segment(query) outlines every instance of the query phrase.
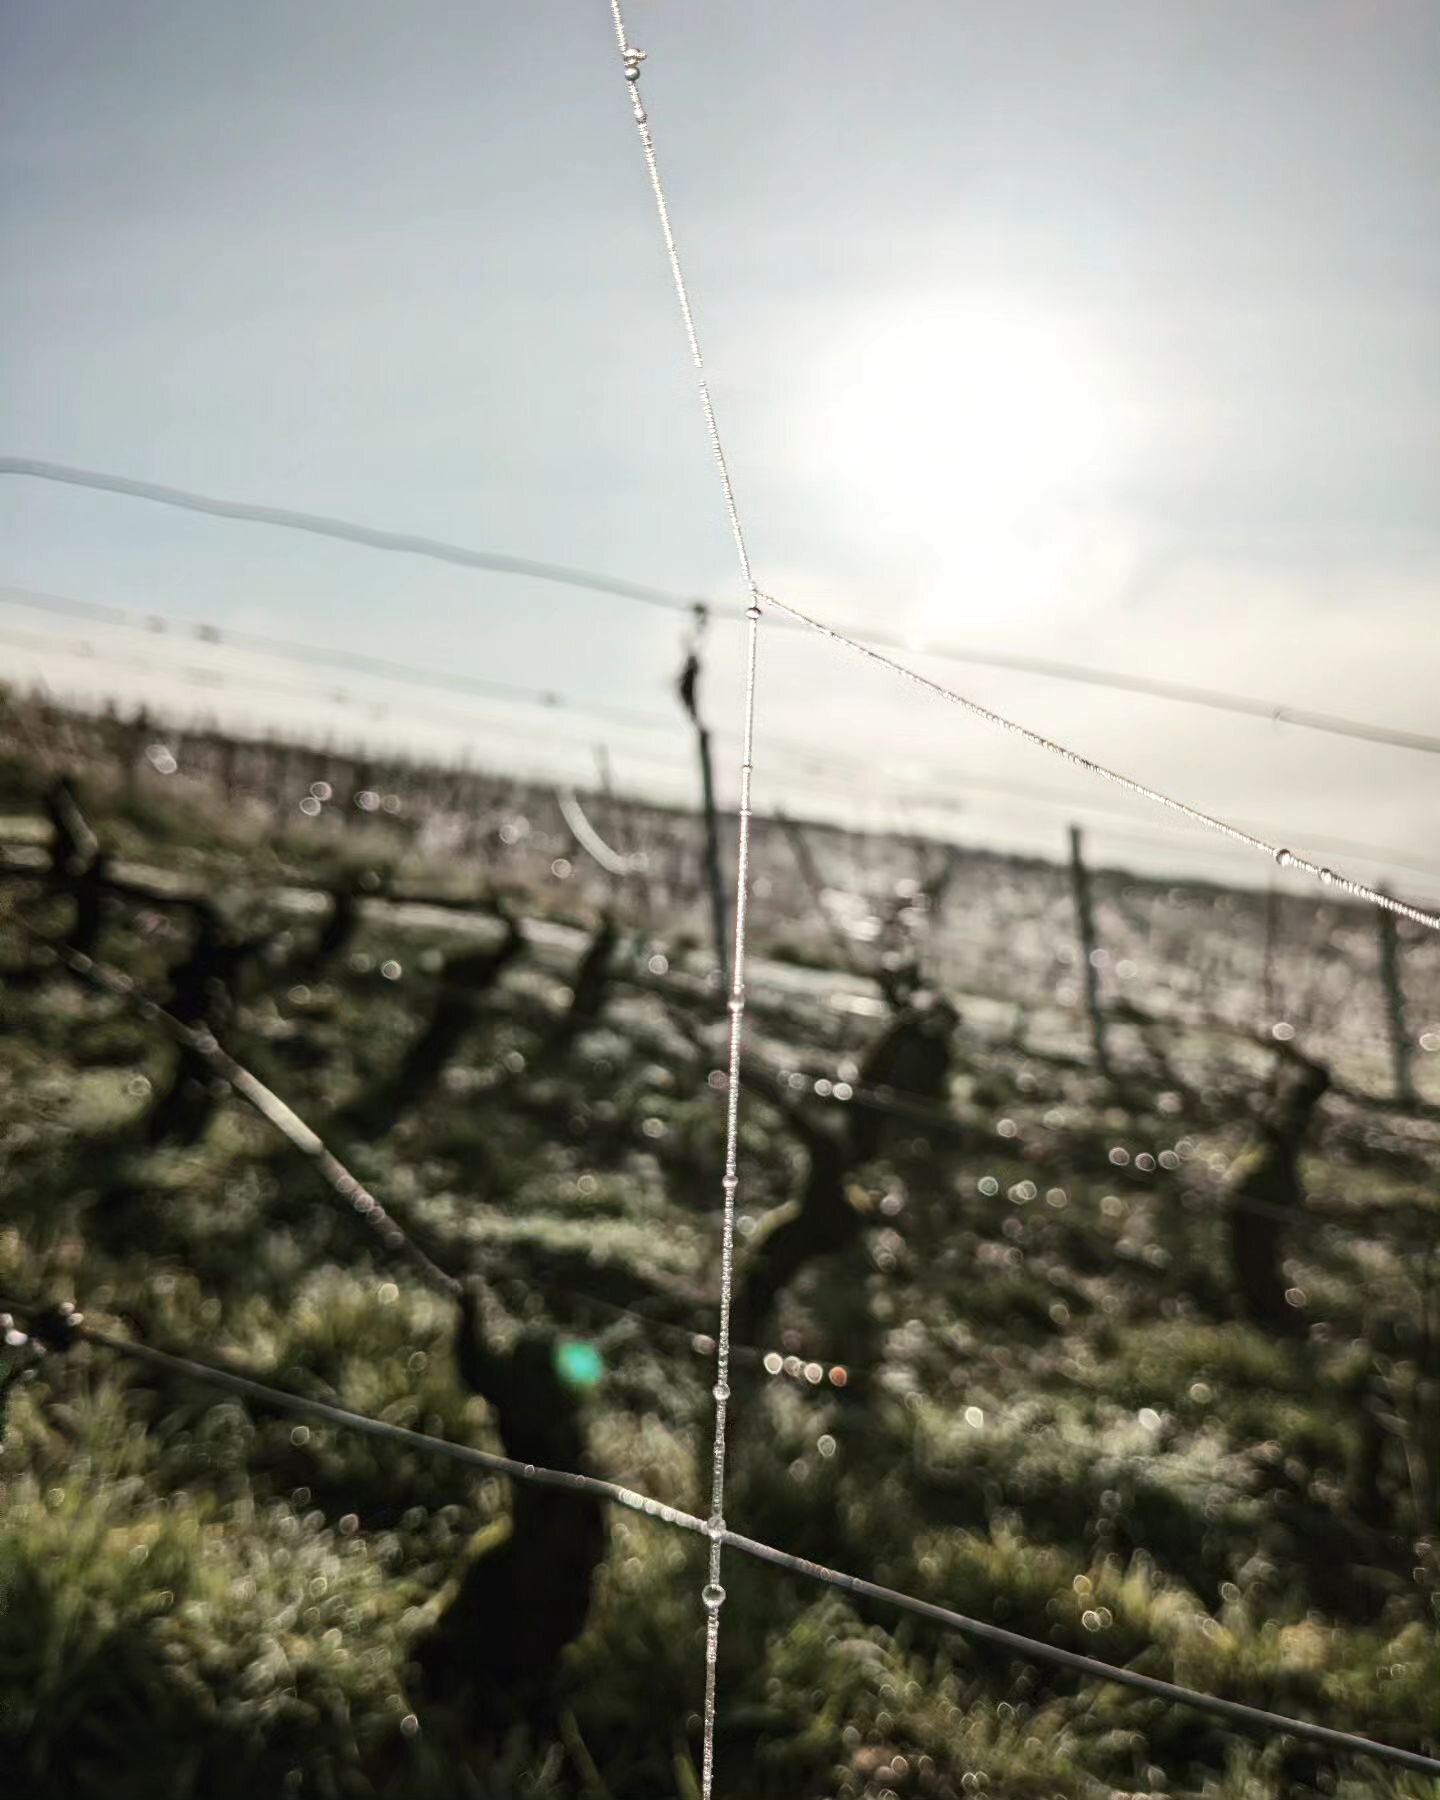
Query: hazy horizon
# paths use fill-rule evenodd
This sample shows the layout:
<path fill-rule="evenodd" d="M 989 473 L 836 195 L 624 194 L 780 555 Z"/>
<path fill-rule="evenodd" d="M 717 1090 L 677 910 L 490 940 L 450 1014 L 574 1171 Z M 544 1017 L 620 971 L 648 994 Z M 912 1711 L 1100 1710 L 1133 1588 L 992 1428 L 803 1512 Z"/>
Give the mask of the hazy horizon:
<path fill-rule="evenodd" d="M 1422 4 L 1295 6 L 1038 5 L 1020 13 L 916 3 L 880 28 L 855 1 L 701 12 L 634 3 L 630 28 L 649 54 L 643 79 L 761 584 L 837 621 L 1206 685 L 1426 731 L 1440 669 L 1431 597 L 1440 556 L 1440 296 L 1439 14 Z M 735 600 L 738 583 L 604 6 L 316 4 L 204 16 L 161 0 L 51 8 L 20 0 L 0 24 L 8 421 L 1 450 Z M 305 732 L 353 731 L 367 702 L 389 702 L 373 734 L 423 753 L 499 755 L 511 727 L 552 773 L 586 776 L 605 741 L 619 782 L 691 784 L 691 748 L 672 690 L 687 623 L 622 602 L 4 477 L 1 585 L 337 646 L 674 719 L 670 733 L 579 720 L 570 746 L 545 713 L 444 700 L 346 673 L 347 707 L 286 663 L 0 608 L 0 662 L 15 678 Z M 816 641 L 765 632 L 756 799 L 821 809 L 825 796 L 776 739 L 834 765 L 834 810 L 896 824 L 897 789 L 945 794 L 961 840 L 1058 855 L 1073 816 L 1106 860 L 1264 881 L 1232 854 Z M 1018 674 L 933 664 L 960 691 L 1210 810 L 1285 835 L 1426 850 L 1440 823 L 1425 756 Z M 738 723 L 740 633 L 716 624 L 707 639 L 705 710 L 722 732 Z M 173 672 L 223 667 L 233 686 L 201 694 Z M 1401 872 L 1380 858 L 1334 856 L 1361 879 Z M 117 661 L 103 669 L 63 651 L 81 637 Z"/>

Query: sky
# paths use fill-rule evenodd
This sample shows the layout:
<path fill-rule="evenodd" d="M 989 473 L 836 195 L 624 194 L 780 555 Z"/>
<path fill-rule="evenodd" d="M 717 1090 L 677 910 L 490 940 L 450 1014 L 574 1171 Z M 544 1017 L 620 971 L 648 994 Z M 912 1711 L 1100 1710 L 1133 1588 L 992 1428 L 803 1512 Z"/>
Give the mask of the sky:
<path fill-rule="evenodd" d="M 758 581 L 844 626 L 1180 680 L 1427 732 L 1440 690 L 1440 11 L 1428 0 L 912 1 L 880 12 L 855 0 L 630 0 L 628 17 Z M 0 21 L 0 452 L 341 518 L 735 603 L 743 596 L 604 0 L 255 0 L 239 9 L 157 0 L 7 0 Z M 618 783 L 676 797 L 694 792 L 693 755 L 673 692 L 687 621 L 615 598 L 0 476 L 0 669 L 67 694 L 111 693 L 240 722 L 590 778 L 603 743 Z M 755 802 L 1053 854 L 1077 821 L 1104 860 L 1265 882 L 1274 873 L 821 641 L 763 627 Z M 1440 805 L 1431 756 L 918 654 L 917 666 L 999 712 L 1347 872 L 1440 899 Z M 253 651 L 101 626 L 15 604 L 27 592 L 291 638 L 566 696 L 564 715 L 289 664 Z M 716 621 L 705 634 L 702 698 L 734 794 L 743 651 L 741 630 Z M 594 706 L 659 718 L 645 727 L 591 715 Z"/>

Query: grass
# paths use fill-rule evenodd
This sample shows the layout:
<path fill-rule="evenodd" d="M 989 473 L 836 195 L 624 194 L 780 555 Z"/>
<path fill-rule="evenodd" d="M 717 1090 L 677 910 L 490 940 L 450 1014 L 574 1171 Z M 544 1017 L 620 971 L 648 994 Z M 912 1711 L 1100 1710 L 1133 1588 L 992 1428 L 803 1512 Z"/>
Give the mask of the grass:
<path fill-rule="evenodd" d="M 1151 1072 L 1137 1043 L 1118 1099 L 1080 1063 L 962 1023 L 951 1133 L 918 1129 L 859 1178 L 873 1203 L 860 1245 L 793 1284 L 762 1344 L 737 1356 L 728 1515 L 737 1528 L 1043 1639 L 1205 1688 L 1431 1750 L 1440 1746 L 1436 1538 L 1396 1436 L 1381 1477 L 1382 1518 L 1357 1517 L 1349 1475 L 1361 1436 L 1357 1372 L 1383 1353 L 1398 1395 L 1414 1390 L 1427 1225 L 1423 1148 L 1406 1147 L 1407 1121 L 1330 1104 L 1307 1176 L 1331 1229 L 1296 1232 L 1288 1248 L 1306 1330 L 1278 1344 L 1235 1320 L 1216 1208 L 1219 1173 L 1245 1133 L 1256 1063 L 1223 1034 L 1170 1032 L 1184 1092 Z M 507 1516 L 505 1483 L 328 1427 L 304 1425 L 81 1347 L 12 1392 L 0 1476 L 0 1757 L 21 1800 L 228 1800 L 228 1796 L 515 1796 L 666 1800 L 698 1794 L 702 1546 L 630 1515 L 616 1517 L 587 1629 L 569 1648 L 550 1714 L 483 1737 L 415 1698 L 411 1648 L 471 1536 Z M 393 1068 L 463 927 L 371 910 L 341 961 L 302 984 L 287 980 L 279 941 L 249 974 L 231 1046 L 336 1140 L 360 1176 L 447 1261 L 495 1275 L 512 1316 L 594 1344 L 604 1361 L 588 1431 L 600 1472 L 702 1511 L 712 1365 L 688 1341 L 612 1309 L 712 1291 L 721 1107 L 661 997 L 622 992 L 563 1064 L 532 1067 L 567 967 L 538 953 L 507 977 L 436 1093 L 386 1132 L 344 1123 L 343 1108 Z M 0 1291 L 73 1295 L 106 1328 L 241 1365 L 287 1387 L 486 1447 L 497 1443 L 486 1407 L 463 1390 L 451 1357 L 449 1315 L 245 1108 L 226 1100 L 197 1145 L 149 1151 L 135 1134 L 171 1056 L 134 1015 L 42 963 L 9 931 L 0 1012 Z M 732 1558 L 726 1572 L 717 1791 L 728 1799 L 1146 1795 L 1435 1800 L 1435 1785 L 1276 1741 L 1256 1746 L 1213 1721 L 960 1639 Z M 211 884 L 228 856 L 296 880 L 330 873 L 333 845 L 309 868 L 302 835 L 263 852 L 245 826 L 118 790 L 95 816 L 136 861 L 168 862 Z M 755 1050 L 812 1080 L 858 1058 L 877 1025 L 794 997 L 762 1015 Z M 798 1150 L 775 1111 L 758 1100 L 742 1116 L 742 1205 L 753 1220 L 795 1192 Z M 118 911 L 104 953 L 156 987 L 185 937 Z M 0 904 L 55 932 L 64 912 L 10 881 Z M 256 896 L 252 917 L 299 944 L 312 924 Z M 6 806 L 34 803 L 34 770 L 0 767 Z M 803 1376 L 810 1359 L 848 1371 L 844 1389 Z M 765 1373 L 763 1351 L 798 1358 L 801 1375 Z M 1184 1145 L 1173 1166 L 1139 1170 L 1135 1158 Z"/>

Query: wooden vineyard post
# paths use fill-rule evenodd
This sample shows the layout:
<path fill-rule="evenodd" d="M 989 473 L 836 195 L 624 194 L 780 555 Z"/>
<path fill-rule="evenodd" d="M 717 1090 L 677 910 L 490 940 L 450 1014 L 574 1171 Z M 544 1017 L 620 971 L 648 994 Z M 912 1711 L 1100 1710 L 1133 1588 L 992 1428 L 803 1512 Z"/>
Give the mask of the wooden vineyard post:
<path fill-rule="evenodd" d="M 1267 1028 L 1273 1026 L 1281 1017 L 1281 1008 L 1278 963 L 1280 931 L 1279 896 L 1273 882 L 1267 888 L 1266 894 L 1262 983 L 1263 989 L 1264 1022 Z"/>
<path fill-rule="evenodd" d="M 717 963 L 720 971 L 722 988 L 727 992 L 730 986 L 730 966 L 725 895 L 719 843 L 718 816 L 715 797 L 710 733 L 697 719 L 695 720 L 701 768 L 705 826 L 705 859 Z"/>
<path fill-rule="evenodd" d="M 1376 910 L 1379 956 L 1379 969 L 1392 1057 L 1394 1095 L 1399 1100 L 1408 1102 L 1414 1099 L 1410 1047 L 1406 1026 L 1396 915 L 1382 908 Z"/>
<path fill-rule="evenodd" d="M 789 845 L 815 911 L 830 937 L 839 959 L 839 966 L 851 974 L 858 973 L 852 944 L 825 899 L 824 883 L 802 827 L 777 807 L 775 816 Z"/>
<path fill-rule="evenodd" d="M 719 821 L 715 795 L 711 738 L 699 715 L 697 689 L 700 670 L 697 648 L 691 647 L 677 686 L 680 700 L 696 731 L 702 782 L 705 844 L 705 864 L 717 964 L 723 990 L 728 992 L 730 985 L 730 963 L 725 892 L 719 840 Z M 696 646 L 704 627 L 705 617 L 703 609 L 697 608 Z"/>
<path fill-rule="evenodd" d="M 1090 1025 L 1096 1068 L 1107 1081 L 1113 1079 L 1108 1053 L 1104 1019 L 1100 1004 L 1099 975 L 1096 958 L 1097 945 L 1090 886 L 1089 874 L 1083 859 L 1081 830 L 1073 825 L 1070 829 L 1070 855 L 1072 887 L 1085 988 L 1086 1007 Z"/>

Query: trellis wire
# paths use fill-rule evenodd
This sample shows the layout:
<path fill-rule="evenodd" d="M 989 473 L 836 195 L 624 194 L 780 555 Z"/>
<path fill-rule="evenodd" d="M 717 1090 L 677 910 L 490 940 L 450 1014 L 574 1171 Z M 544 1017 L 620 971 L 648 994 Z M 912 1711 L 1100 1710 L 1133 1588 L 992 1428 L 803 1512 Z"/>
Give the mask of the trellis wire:
<path fill-rule="evenodd" d="M 166 676 L 184 684 L 209 688 L 241 687 L 266 692 L 299 694 L 388 716 L 397 713 L 397 705 L 336 686 L 317 694 L 314 682 L 260 675 L 249 669 L 211 665 L 169 663 L 139 656 L 117 656 L 113 649 L 82 636 L 59 637 L 7 630 L 0 633 L 0 643 L 41 655 L 57 655 L 109 669 L 118 668 Z M 673 731 L 673 720 L 634 709 L 579 701 L 551 689 L 460 676 L 423 681 L 404 675 L 405 665 L 394 665 L 390 677 L 396 684 L 446 689 L 492 701 L 597 717 L 614 726 L 643 731 Z M 348 661 L 343 653 L 315 650 L 313 658 L 299 655 L 291 661 L 320 660 L 383 678 L 383 659 L 360 656 Z M 486 723 L 483 715 L 450 711 L 427 705 L 422 718 L 477 726 Z M 201 640 L 210 651 L 231 650 L 248 646 L 205 636 Z M 171 635 L 169 629 L 144 633 L 162 639 Z"/>
<path fill-rule="evenodd" d="M 1313 861 L 1286 847 L 1278 846 L 1094 760 L 942 684 L 773 595 L 763 594 L 764 601 L 821 635 L 944 700 L 1132 794 L 1174 812 L 1215 833 L 1265 855 L 1281 867 L 1312 875 L 1322 883 L 1432 930 L 1440 931 L 1440 915 L 1429 913 Z"/>
<path fill-rule="evenodd" d="M 85 1330 L 81 1334 L 100 1346 L 248 1393 L 277 1406 L 302 1411 L 526 1481 L 574 1492 L 587 1492 L 708 1537 L 711 1561 L 726 1547 L 859 1596 L 891 1604 L 966 1634 L 1246 1725 L 1284 1731 L 1357 1754 L 1382 1758 L 1426 1772 L 1440 1772 L 1440 1762 L 1330 1728 L 1294 1720 L 1188 1689 L 1030 1639 L 907 1594 L 835 1570 L 730 1531 L 714 1510 L 705 1521 L 616 1484 L 572 1472 L 543 1469 L 417 1433 L 319 1402 L 285 1394 L 242 1376 Z M 298 1149 L 315 1160 L 330 1184 L 378 1230 L 388 1248 L 406 1251 L 442 1290 L 453 1294 L 457 1283 L 405 1234 L 290 1107 L 219 1046 L 212 1034 L 189 1027 L 140 994 L 130 977 L 62 945 L 57 952 L 73 972 L 122 997 L 203 1058 Z M 707 1622 L 707 1668 L 716 1613 L 712 1609 Z"/>
<path fill-rule="evenodd" d="M 860 641 L 759 590 L 754 581 L 713 408 L 648 124 L 638 93 L 639 55 L 629 45 L 618 0 L 609 1 L 692 357 L 700 374 L 700 395 L 740 563 L 749 592 L 744 740 L 739 817 L 734 978 L 729 1002 L 731 1078 L 728 1085 L 720 1328 L 711 1514 L 703 1520 L 592 1477 L 523 1465 L 273 1390 L 243 1378 L 90 1332 L 83 1334 L 102 1347 L 143 1357 L 364 1431 L 427 1443 L 428 1447 L 535 1483 L 598 1494 L 709 1538 L 704 1794 L 711 1794 L 721 1548 L 725 1546 L 866 1597 L 883 1599 L 973 1635 L 1215 1714 L 1288 1732 L 1430 1773 L 1440 1773 L 1436 1760 L 1209 1696 L 1042 1644 L 814 1563 L 727 1530 L 723 1518 L 729 1319 L 738 1133 L 739 1068 L 744 1004 L 743 974 L 758 624 L 764 599 L 799 622 L 980 717 L 1141 797 L 1360 899 L 1430 929 L 1440 929 L 1440 918 L 1274 845 L 1081 755 L 913 671 Z M 183 1039 L 286 1137 L 318 1162 L 336 1191 L 382 1225 L 392 1225 L 378 1205 L 282 1101 L 219 1047 L 210 1032 L 193 1030 L 162 1014 Z M 453 1279 L 405 1240 L 430 1277 L 453 1289 Z M 76 972 L 94 972 L 89 958 L 68 954 Z"/>
<path fill-rule="evenodd" d="M 433 1285 L 448 1295 L 458 1294 L 460 1282 L 427 1254 L 373 1195 L 356 1180 L 306 1121 L 286 1101 L 234 1058 L 211 1034 L 188 1027 L 143 993 L 128 975 L 64 945 L 50 945 L 75 974 L 127 1000 L 145 1017 L 203 1057 L 217 1073 L 297 1150 L 314 1161 L 329 1185 L 379 1236 L 386 1249 L 409 1256 Z M 796 1094 L 832 1106 L 876 1111 L 968 1139 L 970 1132 L 945 1106 L 881 1087 L 854 1082 L 849 1100 L 814 1092 Z M 1242 1195 L 1230 1195 L 1226 1207 L 1277 1220 L 1294 1229 L 1342 1232 L 1396 1241 L 1390 1233 L 1360 1234 L 1350 1221 L 1277 1206 Z M 526 1277 L 531 1285 L 569 1295 L 650 1328 L 695 1342 L 694 1331 L 574 1288 Z M 728 1340 L 727 1361 L 739 1351 L 759 1360 L 768 1353 L 763 1345 L 738 1343 Z M 1336 1086 L 1331 1090 L 1335 1099 L 1363 1102 L 1368 1099 Z M 849 1376 L 862 1372 L 854 1364 L 845 1364 Z M 703 1044 L 691 1037 L 692 1047 L 703 1051 Z M 1170 1198 L 1156 1189 L 1151 1199 Z"/>
<path fill-rule="evenodd" d="M 108 492 L 226 519 L 292 529 L 384 551 L 415 555 L 461 566 L 575 586 L 673 610 L 690 610 L 695 602 L 642 584 L 527 558 L 469 548 L 420 535 L 377 528 L 286 508 L 207 496 L 161 484 L 29 458 L 0 456 L 0 476 L 12 475 Z M 282 645 L 285 641 L 226 628 L 223 635 L 261 647 Z M 361 660 L 379 667 L 382 659 L 325 651 L 326 657 L 343 657 L 356 667 Z"/>
<path fill-rule="evenodd" d="M 579 1472 L 552 1469 L 463 1445 L 325 1402 L 293 1394 L 239 1374 L 131 1340 L 117 1338 L 79 1323 L 73 1327 L 73 1337 L 171 1373 L 239 1393 L 273 1408 L 303 1415 L 526 1484 L 591 1496 L 708 1539 L 712 1552 L 718 1544 L 796 1575 L 862 1598 L 899 1608 L 975 1640 L 1207 1714 L 1243 1728 L 1288 1735 L 1346 1753 L 1400 1766 L 1428 1775 L 1440 1775 L 1440 1759 L 1330 1727 L 1215 1696 L 1016 1633 L 893 1588 L 874 1583 L 728 1529 L 622 1485 Z"/>
<path fill-rule="evenodd" d="M 203 1058 L 216 1073 L 299 1152 L 314 1161 L 329 1185 L 377 1233 L 386 1249 L 410 1257 L 433 1286 L 452 1298 L 461 1291 L 461 1282 L 426 1253 L 375 1197 L 349 1172 L 310 1125 L 291 1106 L 222 1047 L 211 1032 L 192 1029 L 144 994 L 128 975 L 66 945 L 45 941 L 67 968 L 79 978 L 126 1001 L 145 1019 Z M 695 1349 L 705 1342 L 718 1352 L 716 1340 L 703 1340 L 692 1330 L 583 1290 L 526 1275 L 518 1277 L 524 1284 L 589 1304 L 615 1317 L 632 1321 L 646 1329 L 686 1340 Z M 769 1353 L 764 1346 L 732 1341 L 727 1349 L 761 1361 Z M 846 1380 L 857 1371 L 845 1365 Z"/>
<path fill-rule="evenodd" d="M 285 1101 L 222 1047 L 210 1032 L 192 1029 L 143 993 L 128 975 L 66 945 L 44 941 L 75 976 L 126 1001 L 146 1020 L 201 1057 L 300 1153 L 313 1160 L 330 1186 L 377 1233 L 386 1249 L 409 1256 L 433 1286 L 449 1297 L 459 1294 L 462 1283 L 429 1256 L 375 1197 L 341 1164 L 310 1125 Z M 707 1354 L 719 1349 L 715 1341 L 702 1339 L 692 1330 L 579 1289 L 526 1275 L 518 1278 L 525 1284 L 589 1304 L 614 1317 L 629 1320 L 651 1331 L 686 1340 L 695 1350 L 708 1343 Z M 728 1349 L 761 1361 L 769 1352 L 761 1345 L 731 1343 Z M 855 1371 L 846 1364 L 847 1381 Z"/>
<path fill-rule="evenodd" d="M 766 734 L 772 782 L 777 754 L 795 766 L 778 772 L 790 788 L 817 796 L 856 794 L 855 779 L 839 780 L 837 770 L 865 780 L 867 796 L 903 803 L 907 800 L 926 811 L 951 813 L 965 808 L 956 791 L 1010 794 L 1030 804 L 1054 805 L 1134 823 L 1133 814 L 1096 800 L 1079 801 L 1059 790 L 988 777 L 967 769 L 952 780 L 931 768 L 923 778 L 891 770 L 883 787 L 876 782 L 876 765 L 833 755 L 820 756 L 806 743 Z M 212 691 L 217 688 L 315 694 L 313 685 L 266 678 L 243 670 L 180 666 L 137 657 L 118 658 L 87 640 L 44 639 L 31 634 L 0 632 L 0 643 L 61 655 L 92 666 L 117 667 L 166 676 L 170 681 Z M 515 734 L 518 728 L 502 717 L 465 713 L 429 706 L 420 715 L 340 688 L 318 696 L 326 702 L 397 723 L 453 724 L 484 732 Z M 626 728 L 672 731 L 675 721 L 657 715 L 576 701 L 547 689 L 508 688 L 502 694 L 497 683 L 496 699 L 539 706 L 546 710 L 601 717 Z M 1350 855 L 1378 858 L 1388 866 L 1433 878 L 1440 866 L 1417 855 L 1413 849 L 1309 835 L 1312 842 Z M 674 770 L 674 753 L 625 743 L 615 748 L 626 759 Z M 545 730 L 545 744 L 593 747 L 593 739 Z M 1107 824 L 1104 834 L 1155 843 L 1150 836 Z M 1154 828 L 1186 835 L 1184 825 L 1157 823 Z M 712 734 L 720 741 L 733 735 L 722 729 Z M 553 778 L 537 773 L 537 781 L 548 783 Z"/>
<path fill-rule="evenodd" d="M 1167 809 L 1238 845 L 1270 856 L 1279 866 L 1303 872 L 1360 900 L 1432 930 L 1440 930 L 1440 915 L 1432 914 L 1304 856 L 1219 819 L 1094 760 L 988 708 L 905 665 L 864 640 L 816 618 L 775 595 L 756 591 L 759 598 L 789 618 L 970 712 L 1132 794 Z M 514 690 L 511 697 L 534 701 L 550 707 L 575 705 L 543 690 Z M 1278 708 L 1274 714 L 1299 722 L 1300 714 Z M 649 721 L 648 715 L 636 715 L 627 722 Z M 587 704 L 574 710 L 597 711 Z M 1368 735 L 1356 729 L 1346 735 Z"/>
<path fill-rule="evenodd" d="M 26 458 L 0 457 L 0 476 L 11 475 L 84 487 L 218 517 L 304 532 L 383 551 L 397 552 L 599 593 L 672 612 L 692 613 L 698 599 L 593 571 L 470 548 L 284 508 L 205 496 L 158 484 Z M 903 642 L 882 632 L 855 633 L 880 648 L 1128 692 L 1426 754 L 1440 754 L 1439 736 L 1256 697 L 1006 651 L 948 644 Z M 170 626 L 212 642 L 228 640 L 282 656 L 325 660 L 423 686 L 475 688 L 470 679 L 338 648 L 323 648 L 202 622 L 170 620 Z M 106 620 L 131 628 L 151 629 L 119 608 L 8 589 L 0 592 L 0 601 Z M 743 618 L 743 610 L 706 600 L 713 615 L 733 622 Z"/>
<path fill-rule="evenodd" d="M 730 1295 L 737 1150 L 751 774 L 752 770 L 757 629 L 763 600 L 806 627 L 853 649 L 913 683 L 1131 793 L 1176 812 L 1193 822 L 1362 900 L 1431 929 L 1440 930 L 1440 918 L 1257 837 L 1076 752 L 949 689 L 792 606 L 760 592 L 754 580 L 722 441 L 718 430 L 687 287 L 639 83 L 645 54 L 630 43 L 620 0 L 609 0 L 612 22 L 684 327 L 698 377 L 701 405 L 743 577 L 749 592 L 735 937 L 730 1026 L 721 1307 L 711 1516 L 702 1527 L 710 1539 L 705 1704 L 703 1731 L 702 1798 L 710 1800 L 713 1785 L 719 1607 L 725 1595 L 718 1582 L 722 1546 L 726 1543 L 826 1580 L 834 1573 L 731 1535 L 723 1523 L 723 1507 Z M 880 1590 L 847 1576 L 835 1584 L 877 1596 Z M 977 1634 L 1005 1643 L 1012 1635 L 986 1625 Z M 1144 1678 L 1148 1690 L 1175 1697 L 1170 1685 Z M 1228 1704 L 1207 1695 L 1204 1710 L 1225 1712 Z M 914 1602 L 912 1609 L 941 1617 L 945 1610 Z M 1440 1772 L 1440 1764 L 1424 1757 L 1418 1766 Z M 1255 1720 L 1273 1727 L 1276 1719 L 1258 1712 Z M 1087 1659 L 1066 1657 L 1083 1666 Z"/>
<path fill-rule="evenodd" d="M 459 1295 L 462 1283 L 440 1266 L 331 1151 L 322 1138 L 277 1094 L 230 1054 L 209 1030 L 188 1025 L 139 991 L 131 976 L 67 945 L 45 942 L 74 974 L 135 1007 L 142 1017 L 161 1026 L 177 1043 L 193 1052 L 315 1167 L 337 1196 L 377 1233 L 387 1248 L 407 1255 L 433 1287 L 451 1297 Z"/>
<path fill-rule="evenodd" d="M 158 1021 L 173 1037 L 189 1039 L 192 1029 L 165 1012 L 158 1002 L 141 991 L 130 976 L 66 945 L 45 938 L 43 943 L 79 976 L 126 998 L 147 1016 Z M 243 1096 L 284 1133 L 302 1154 L 315 1155 L 311 1145 L 319 1142 L 318 1137 L 273 1090 L 263 1089 L 257 1078 L 214 1043 L 213 1034 L 205 1034 L 210 1044 L 266 1098 L 259 1100 L 249 1091 Z M 898 1093 L 852 1084 L 854 1102 L 941 1125 L 955 1124 L 947 1109 L 922 1103 Z M 1337 1083 L 1330 1089 L 1334 1098 L 1357 1106 L 1410 1113 L 1422 1119 L 1440 1117 L 1440 1109 L 1422 1101 L 1369 1094 Z M 619 983 L 647 992 L 667 993 L 668 984 L 658 978 L 621 970 L 616 974 Z M 1274 1047 L 1268 1039 L 1239 1027 L 1227 1026 L 1226 1033 L 1265 1049 Z M 0 866 L 4 873 L 24 879 L 36 873 L 28 866 Z M 1159 1026 L 1185 1022 L 1154 1015 L 1145 1022 Z M 379 1208 L 379 1226 L 395 1228 L 394 1221 Z M 421 896 L 407 901 L 411 904 L 437 904 Z M 349 1174 L 332 1158 L 334 1169 L 343 1177 Z M 669 996 L 678 1001 L 687 997 L 677 989 Z M 38 938 L 42 935 L 20 921 L 22 927 Z M 355 1185 L 363 1198 L 373 1201 L 373 1197 Z M 691 1039 L 693 1048 L 703 1049 L 699 1039 Z M 192 1040 L 191 1045 L 201 1055 L 207 1053 Z M 392 900 L 405 900 L 404 896 L 388 896 Z"/>
<path fill-rule="evenodd" d="M 641 67 L 646 55 L 631 44 L 619 0 L 609 0 L 612 22 L 684 330 L 695 371 L 701 408 L 747 599 L 745 614 L 747 623 L 731 985 L 729 999 L 729 1039 L 719 1307 L 710 1513 L 705 1527 L 710 1540 L 707 1580 L 702 1596 L 707 1613 L 701 1788 L 702 1800 L 711 1800 L 714 1776 L 714 1745 L 720 1608 L 725 1596 L 720 1580 L 724 1535 L 726 1432 L 729 1400 L 730 1322 L 738 1167 L 740 1070 L 743 1024 L 755 704 L 761 596 L 755 580 L 728 463 L 717 423 L 688 291 L 640 86 Z"/>
<path fill-rule="evenodd" d="M 49 944 L 73 974 L 130 1002 L 142 1016 L 205 1059 L 216 1073 L 300 1153 L 313 1160 L 328 1184 L 379 1236 L 386 1249 L 411 1257 L 434 1287 L 451 1297 L 460 1291 L 460 1281 L 431 1258 L 383 1206 L 329 1150 L 317 1132 L 283 1099 L 222 1047 L 211 1032 L 191 1029 L 143 993 L 127 974 L 67 946 Z M 829 1105 L 874 1110 L 964 1137 L 969 1130 L 943 1106 L 881 1087 L 851 1082 L 851 1098 L 842 1102 L 834 1093 L 805 1095 Z M 695 1331 L 578 1289 L 525 1276 L 520 1279 L 541 1289 L 563 1294 L 658 1332 L 696 1343 Z M 1258 1216 L 1271 1217 L 1291 1227 L 1358 1234 L 1351 1222 L 1272 1205 L 1241 1195 L 1231 1195 L 1226 1205 Z M 738 1352 L 757 1360 L 769 1354 L 764 1346 L 730 1340 L 727 1345 L 727 1364 Z M 847 1379 L 873 1370 L 846 1363 Z M 1364 1098 L 1335 1087 L 1334 1097 L 1353 1101 Z M 1365 1234 L 1380 1239 L 1391 1234 Z"/>

